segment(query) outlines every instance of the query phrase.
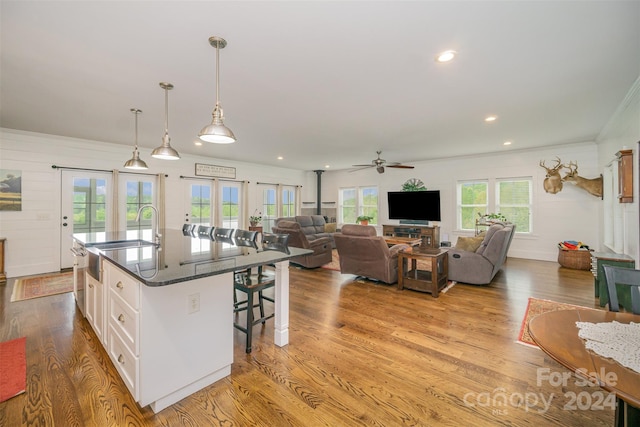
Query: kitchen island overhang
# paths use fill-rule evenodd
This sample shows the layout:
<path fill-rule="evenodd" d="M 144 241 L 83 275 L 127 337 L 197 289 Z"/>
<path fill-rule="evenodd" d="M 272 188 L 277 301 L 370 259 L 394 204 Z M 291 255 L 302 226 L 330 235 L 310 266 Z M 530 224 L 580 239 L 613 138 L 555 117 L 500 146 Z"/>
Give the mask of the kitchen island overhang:
<path fill-rule="evenodd" d="M 162 229 L 162 239 L 159 246 L 145 245 L 138 247 L 99 251 L 103 267 L 103 281 L 94 285 L 101 288 L 102 296 L 94 296 L 91 320 L 87 317 L 94 330 L 104 331 L 99 337 L 120 375 L 137 402 L 142 406 L 151 405 L 152 411 L 157 412 L 193 393 L 229 375 L 233 356 L 233 276 L 235 272 L 266 264 L 274 264 L 276 278 L 275 293 L 274 344 L 281 347 L 289 344 L 289 259 L 311 251 L 292 247 L 285 252 L 246 247 L 186 235 L 180 230 Z M 134 240 L 144 236 L 132 236 L 131 232 L 91 233 L 73 235 L 76 242 L 89 248 L 99 242 Z"/>

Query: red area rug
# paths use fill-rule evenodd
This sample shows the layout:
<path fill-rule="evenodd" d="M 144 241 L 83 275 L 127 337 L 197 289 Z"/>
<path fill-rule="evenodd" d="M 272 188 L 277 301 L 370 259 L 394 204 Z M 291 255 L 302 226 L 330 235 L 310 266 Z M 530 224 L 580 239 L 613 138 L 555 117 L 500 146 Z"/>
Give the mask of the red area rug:
<path fill-rule="evenodd" d="M 594 309 L 592 308 L 569 304 L 556 302 L 551 300 L 539 299 L 531 297 L 528 299 L 528 303 L 517 340 L 518 343 L 537 348 L 538 347 L 529 334 L 528 324 L 531 319 L 538 315 L 546 312 L 562 310 L 589 309 Z"/>
<path fill-rule="evenodd" d="M 73 291 L 73 271 L 47 274 L 43 275 L 32 276 L 16 279 L 14 285 L 10 301 L 13 302 L 63 293 L 69 292 Z"/>
<path fill-rule="evenodd" d="M 0 403 L 22 393 L 26 391 L 26 336 L 6 342 L 0 343 Z"/>

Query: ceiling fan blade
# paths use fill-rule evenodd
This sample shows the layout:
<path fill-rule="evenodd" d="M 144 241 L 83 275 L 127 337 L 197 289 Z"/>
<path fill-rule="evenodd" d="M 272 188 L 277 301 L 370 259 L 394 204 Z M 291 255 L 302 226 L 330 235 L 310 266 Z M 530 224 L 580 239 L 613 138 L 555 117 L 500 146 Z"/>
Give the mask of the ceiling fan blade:
<path fill-rule="evenodd" d="M 364 167 L 360 167 L 356 169 L 352 169 L 348 171 L 350 173 L 358 171 L 365 169 L 367 169 L 373 166 L 374 165 L 368 165 Z M 353 165 L 356 166 L 360 166 L 358 165 Z"/>
<path fill-rule="evenodd" d="M 373 167 L 376 165 L 374 164 L 362 164 L 358 165 L 351 165 L 354 167 Z"/>
<path fill-rule="evenodd" d="M 403 165 L 400 164 L 396 165 L 387 165 L 389 164 L 385 165 L 388 167 L 395 168 L 400 168 L 413 169 L 414 167 L 415 166 Z"/>

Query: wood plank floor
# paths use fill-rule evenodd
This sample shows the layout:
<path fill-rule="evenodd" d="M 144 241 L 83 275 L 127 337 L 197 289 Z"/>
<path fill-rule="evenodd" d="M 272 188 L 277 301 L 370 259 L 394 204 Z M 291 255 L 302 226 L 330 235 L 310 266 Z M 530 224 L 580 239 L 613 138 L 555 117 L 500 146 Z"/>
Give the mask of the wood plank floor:
<path fill-rule="evenodd" d="M 558 374 L 567 371 L 539 350 L 515 343 L 529 296 L 597 308 L 591 272 L 565 269 L 555 263 L 510 258 L 490 286 L 457 285 L 439 297 L 362 280 L 327 269 L 304 270 L 291 267 L 290 344 L 283 348 L 273 346 L 273 320 L 255 327 L 253 353 L 244 354 L 244 335 L 236 330 L 232 375 L 154 415 L 149 407 L 141 408 L 134 402 L 85 319 L 77 311 L 71 293 L 18 302 L 9 303 L 13 279 L 0 286 L 0 341 L 27 336 L 27 392 L 0 404 L 0 426 L 416 426 L 548 426 L 613 426 L 613 410 L 567 410 L 572 393 L 591 399 L 602 389 L 577 385 L 572 377 L 565 385 L 553 386 L 546 381 L 537 384 L 539 367 Z"/>

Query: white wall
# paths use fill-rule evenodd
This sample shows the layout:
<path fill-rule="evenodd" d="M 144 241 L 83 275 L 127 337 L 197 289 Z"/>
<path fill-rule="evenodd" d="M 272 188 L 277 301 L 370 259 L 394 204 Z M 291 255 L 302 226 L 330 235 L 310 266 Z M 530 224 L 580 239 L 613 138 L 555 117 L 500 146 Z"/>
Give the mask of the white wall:
<path fill-rule="evenodd" d="M 20 170 L 22 174 L 22 212 L 0 211 L 0 237 L 6 237 L 5 268 L 8 277 L 12 277 L 56 271 L 60 269 L 60 221 L 61 171 L 51 165 L 108 170 L 117 169 L 123 171 L 123 163 L 132 156 L 132 147 L 116 144 L 111 144 L 0 128 L 0 169 Z M 181 228 L 184 218 L 183 195 L 185 187 L 180 175 L 194 177 L 195 163 L 212 164 L 236 168 L 236 179 L 249 181 L 249 214 L 261 205 L 261 195 L 257 194 L 256 181 L 292 185 L 303 185 L 307 177 L 303 171 L 222 160 L 209 157 L 200 157 L 183 155 L 180 161 L 164 161 L 150 158 L 150 150 L 141 149 L 141 157 L 149 166 L 148 173 L 164 173 L 168 175 L 166 182 L 166 228 Z"/>
<path fill-rule="evenodd" d="M 634 84 L 598 138 L 599 167 L 601 168 L 615 158 L 615 153 L 622 149 L 628 148 L 633 150 L 633 203 L 626 203 L 620 204 L 622 209 L 621 221 L 624 232 L 622 233 L 623 243 L 623 253 L 633 257 L 637 267 L 640 263 L 640 251 L 639 246 L 640 240 L 639 223 L 640 219 L 639 210 L 640 180 L 639 159 L 640 145 L 640 76 Z M 599 236 L 600 242 L 605 242 L 602 229 Z"/>
<path fill-rule="evenodd" d="M 542 189 L 546 171 L 538 165 L 540 160 L 546 160 L 549 166 L 557 155 L 563 162 L 578 161 L 581 177 L 590 178 L 599 176 L 597 145 L 593 142 L 586 143 L 565 145 L 533 150 L 517 151 L 505 149 L 505 153 L 471 157 L 443 159 L 424 162 L 409 162 L 415 169 L 387 169 L 384 174 L 379 174 L 372 168 L 351 173 L 347 171 L 326 171 L 322 178 L 322 201 L 338 201 L 338 189 L 342 187 L 377 185 L 380 193 L 380 223 L 393 224 L 398 222 L 388 220 L 386 193 L 390 191 L 401 191 L 402 184 L 411 178 L 419 178 L 429 190 L 441 190 L 441 240 L 450 240 L 454 245 L 458 236 L 470 234 L 456 229 L 456 184 L 458 180 L 489 179 L 532 176 L 534 181 L 533 195 L 534 201 L 532 234 L 528 235 L 518 234 L 512 243 L 509 255 L 514 257 L 552 261 L 558 260 L 557 242 L 565 240 L 579 240 L 599 251 L 599 210 L 602 200 L 570 184 L 565 184 L 563 190 L 556 194 L 548 194 Z M 311 184 L 315 179 L 314 173 L 304 187 L 303 201 L 315 201 L 315 187 Z"/>

